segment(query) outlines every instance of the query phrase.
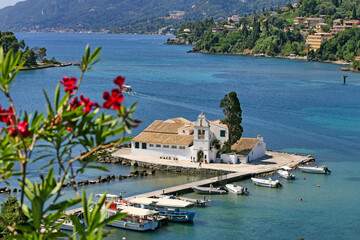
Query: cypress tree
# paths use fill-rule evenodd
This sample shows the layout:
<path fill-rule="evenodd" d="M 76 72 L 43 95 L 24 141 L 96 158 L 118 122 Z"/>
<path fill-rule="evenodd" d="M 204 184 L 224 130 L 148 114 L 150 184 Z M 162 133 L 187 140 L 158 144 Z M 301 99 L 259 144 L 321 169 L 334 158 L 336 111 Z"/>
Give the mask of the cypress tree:
<path fill-rule="evenodd" d="M 231 147 L 235 142 L 241 138 L 243 131 L 243 129 L 241 125 L 242 121 L 242 112 L 239 100 L 237 96 L 236 92 L 233 91 L 228 94 L 226 94 L 222 100 L 221 99 L 219 107 L 223 108 L 224 118 L 224 120 L 222 120 L 222 123 L 226 124 L 228 128 L 229 132 L 228 149 L 231 149 Z"/>
<path fill-rule="evenodd" d="M 357 19 L 356 6 L 355 5 L 353 6 L 352 19 Z"/>

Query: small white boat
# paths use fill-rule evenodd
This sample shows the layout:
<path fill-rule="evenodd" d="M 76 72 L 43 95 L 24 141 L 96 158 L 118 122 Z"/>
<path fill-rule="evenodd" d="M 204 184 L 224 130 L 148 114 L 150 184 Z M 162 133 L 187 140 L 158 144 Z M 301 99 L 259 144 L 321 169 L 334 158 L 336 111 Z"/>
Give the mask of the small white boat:
<path fill-rule="evenodd" d="M 61 230 L 65 230 L 72 231 L 74 227 L 72 220 L 70 218 L 66 220 L 65 220 L 59 228 Z M 85 226 L 84 218 L 82 210 L 81 211 L 77 211 L 72 214 L 73 215 L 74 215 L 79 219 L 81 224 L 84 226 Z M 59 223 L 65 219 L 69 215 L 65 215 L 56 222 Z"/>
<path fill-rule="evenodd" d="M 194 186 L 191 188 L 195 191 L 194 192 L 202 194 L 226 194 L 228 193 L 225 189 L 221 187 L 215 188 L 214 187 L 210 185 L 210 187 L 206 187 Z"/>
<path fill-rule="evenodd" d="M 295 179 L 295 175 L 288 171 L 284 170 L 278 170 L 279 175 L 284 178 L 290 180 L 291 180 Z"/>
<path fill-rule="evenodd" d="M 228 191 L 234 193 L 238 195 L 248 195 L 249 193 L 247 189 L 247 188 L 242 187 L 235 184 L 226 184 L 225 187 Z"/>
<path fill-rule="evenodd" d="M 125 85 L 121 86 L 123 87 L 122 90 L 123 93 L 132 93 L 133 91 L 130 85 L 123 84 Z"/>
<path fill-rule="evenodd" d="M 330 173 L 332 172 L 326 167 L 328 166 L 323 166 L 319 167 L 315 166 L 316 167 L 300 167 L 298 168 L 304 172 L 311 173 L 325 174 Z"/>
<path fill-rule="evenodd" d="M 282 184 L 278 181 L 280 180 L 275 180 L 275 181 L 270 178 L 268 179 L 252 178 L 251 177 L 252 182 L 256 185 L 267 187 L 275 188 L 280 187 L 282 187 Z"/>

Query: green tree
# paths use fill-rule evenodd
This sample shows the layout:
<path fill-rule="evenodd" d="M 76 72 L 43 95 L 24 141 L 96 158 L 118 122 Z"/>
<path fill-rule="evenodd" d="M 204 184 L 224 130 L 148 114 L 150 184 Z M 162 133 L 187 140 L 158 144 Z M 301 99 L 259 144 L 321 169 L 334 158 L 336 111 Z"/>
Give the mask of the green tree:
<path fill-rule="evenodd" d="M 322 27 L 322 31 L 325 32 L 329 32 L 331 29 L 329 25 L 326 25 Z"/>
<path fill-rule="evenodd" d="M 355 69 L 353 70 L 360 71 L 360 61 L 358 60 L 354 60 L 356 59 L 352 60 L 352 67 Z"/>
<path fill-rule="evenodd" d="M 2 46 L 4 50 L 5 54 L 10 50 L 12 50 L 15 52 L 17 52 L 19 49 L 20 45 L 18 42 L 18 41 L 12 32 L 2 32 L 0 36 L 0 47 Z"/>
<path fill-rule="evenodd" d="M 352 19 L 357 19 L 357 16 L 356 7 L 354 4 L 352 11 Z"/>
<path fill-rule="evenodd" d="M 223 108 L 224 118 L 224 120 L 222 120 L 222 123 L 226 124 L 228 128 L 229 132 L 228 149 L 231 149 L 231 147 L 235 142 L 241 138 L 243 131 L 243 129 L 241 125 L 242 121 L 242 112 L 239 100 L 237 96 L 236 92 L 233 91 L 228 94 L 226 94 L 222 100 L 221 99 L 219 107 Z"/>
<path fill-rule="evenodd" d="M 8 230 L 7 226 L 11 226 L 16 223 L 17 225 L 21 225 L 25 223 L 27 221 L 27 217 L 24 215 L 19 206 L 20 206 L 16 197 L 14 197 L 10 196 L 5 202 L 1 203 L 0 227 L 0 238 L 4 238 L 4 237 L 9 235 L 10 231 Z"/>
<path fill-rule="evenodd" d="M 37 66 L 36 57 L 36 55 L 33 49 L 29 49 L 29 50 L 24 51 L 22 56 L 21 61 L 24 62 L 23 66 L 30 67 Z"/>
<path fill-rule="evenodd" d="M 32 48 L 35 54 L 36 61 L 37 60 L 42 61 L 45 56 L 47 56 L 46 51 L 47 53 L 47 49 L 44 47 L 38 48 L 40 47 L 36 47 Z"/>

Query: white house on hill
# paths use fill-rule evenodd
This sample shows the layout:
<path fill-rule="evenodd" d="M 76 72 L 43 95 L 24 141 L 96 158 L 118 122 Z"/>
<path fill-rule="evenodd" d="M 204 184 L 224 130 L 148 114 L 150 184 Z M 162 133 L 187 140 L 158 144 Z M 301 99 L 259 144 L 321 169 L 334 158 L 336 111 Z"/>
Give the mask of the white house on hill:
<path fill-rule="evenodd" d="M 265 155 L 266 145 L 261 137 L 255 138 L 242 138 L 231 147 L 235 154 L 220 154 L 215 147 L 215 143 L 221 146 L 228 140 L 228 129 L 226 125 L 222 124 L 220 120 L 210 121 L 206 118 L 205 114 L 201 113 L 195 122 L 190 121 L 181 117 L 170 119 L 165 121 L 157 120 L 155 121 L 141 133 L 132 140 L 131 148 L 132 154 L 137 155 L 149 156 L 164 159 L 175 160 L 202 161 L 210 163 L 213 162 L 229 162 L 234 164 L 242 162 L 242 163 L 249 162 Z"/>

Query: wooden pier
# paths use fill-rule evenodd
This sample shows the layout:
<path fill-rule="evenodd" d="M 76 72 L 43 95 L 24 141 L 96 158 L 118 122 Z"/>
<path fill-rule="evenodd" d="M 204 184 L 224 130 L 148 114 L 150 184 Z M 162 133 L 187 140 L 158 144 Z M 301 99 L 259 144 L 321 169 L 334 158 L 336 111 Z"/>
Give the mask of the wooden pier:
<path fill-rule="evenodd" d="M 254 174 L 233 173 L 229 174 L 210 178 L 194 182 L 184 184 L 176 186 L 158 190 L 151 192 L 141 194 L 125 198 L 129 200 L 136 198 L 144 198 L 159 197 L 163 197 L 167 195 L 174 195 L 174 196 L 183 194 L 193 192 L 192 187 L 195 186 L 207 186 L 211 185 L 215 186 L 219 185 L 223 183 L 232 182 L 240 180 L 246 179 L 252 176 Z M 190 201 L 194 202 L 194 198 Z M 183 198 L 184 201 L 187 198 Z M 205 202 L 208 200 L 202 200 Z M 195 201 L 196 203 L 196 198 Z"/>

